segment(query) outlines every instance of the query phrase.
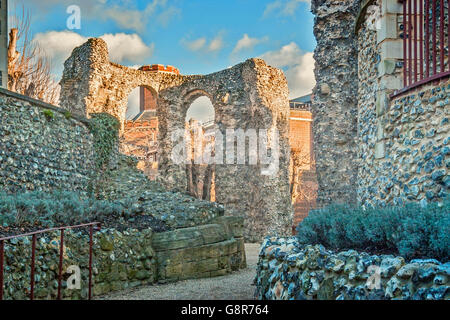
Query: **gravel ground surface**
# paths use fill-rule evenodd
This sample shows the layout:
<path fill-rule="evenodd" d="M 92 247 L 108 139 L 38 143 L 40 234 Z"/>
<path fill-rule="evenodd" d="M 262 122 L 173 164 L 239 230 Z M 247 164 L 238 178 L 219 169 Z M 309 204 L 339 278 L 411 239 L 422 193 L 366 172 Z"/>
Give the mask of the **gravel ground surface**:
<path fill-rule="evenodd" d="M 260 246 L 259 244 L 246 244 L 247 268 L 231 274 L 230 275 L 206 279 L 188 280 L 169 284 L 148 286 L 119 292 L 110 295 L 99 297 L 100 300 L 253 300 L 255 287 L 253 284 Z"/>

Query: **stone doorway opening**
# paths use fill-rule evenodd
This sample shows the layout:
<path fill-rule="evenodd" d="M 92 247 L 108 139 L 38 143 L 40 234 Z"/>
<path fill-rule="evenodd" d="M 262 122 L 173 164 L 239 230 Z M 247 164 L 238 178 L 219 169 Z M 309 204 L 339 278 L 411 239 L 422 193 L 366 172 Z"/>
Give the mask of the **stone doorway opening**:
<path fill-rule="evenodd" d="M 187 186 L 187 191 L 193 196 L 204 200 L 215 201 L 215 165 L 212 163 L 215 155 L 215 131 L 217 128 L 215 122 L 215 110 L 210 98 L 205 95 L 194 99 L 186 111 L 185 127 L 188 138 L 186 141 L 187 159 L 186 164 Z"/>
<path fill-rule="evenodd" d="M 149 86 L 139 86 L 132 90 L 128 97 L 126 113 L 124 125 L 121 134 L 121 142 L 120 147 L 122 153 L 133 156 L 138 159 L 138 168 L 143 171 L 152 180 L 156 179 L 158 166 L 157 159 L 157 152 L 158 148 L 157 139 L 158 126 L 157 109 L 157 94 L 155 90 Z"/>

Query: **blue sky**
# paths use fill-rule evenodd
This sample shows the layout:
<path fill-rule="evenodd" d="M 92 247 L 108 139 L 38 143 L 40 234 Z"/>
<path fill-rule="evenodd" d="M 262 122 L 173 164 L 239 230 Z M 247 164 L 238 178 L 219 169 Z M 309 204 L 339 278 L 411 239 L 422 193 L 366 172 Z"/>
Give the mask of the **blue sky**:
<path fill-rule="evenodd" d="M 32 25 L 32 35 L 45 34 L 51 31 L 64 32 L 75 32 L 84 37 L 99 37 L 105 34 L 116 34 L 121 33 L 139 36 L 142 41 L 150 50 L 135 55 L 127 54 L 117 62 L 127 65 L 133 65 L 157 63 L 175 65 L 185 74 L 205 74 L 220 70 L 249 58 L 261 56 L 269 52 L 275 52 L 284 46 L 295 43 L 303 54 L 313 51 L 315 43 L 312 31 L 313 21 L 309 1 L 301 0 L 228 0 L 224 1 L 212 0 L 139 0 L 135 1 L 125 0 L 10 0 L 11 6 L 15 3 L 22 4 L 31 10 L 33 18 Z M 81 10 L 81 30 L 68 30 L 66 23 L 69 16 L 66 12 L 68 5 L 77 4 Z M 243 39 L 244 35 L 248 35 L 247 42 L 243 41 L 240 50 L 234 50 L 239 40 Z M 216 46 L 211 46 L 211 41 L 215 41 Z M 67 43 L 72 39 L 67 36 Z"/>
<path fill-rule="evenodd" d="M 312 52 L 316 44 L 313 34 L 313 16 L 310 12 L 310 0 L 136 0 L 10 0 L 10 16 L 16 3 L 16 11 L 20 11 L 21 3 L 31 10 L 32 16 L 31 30 L 34 38 L 52 59 L 56 78 L 61 76 L 63 62 L 70 54 L 74 47 L 82 44 L 90 37 L 102 37 L 107 41 L 110 51 L 110 60 L 128 66 L 138 66 L 157 63 L 177 66 L 183 74 L 207 74 L 221 70 L 252 57 L 260 57 L 266 60 L 269 64 L 284 70 L 289 84 L 292 98 L 309 93 L 314 85 Z M 81 29 L 69 30 L 66 24 L 70 15 L 66 11 L 71 4 L 79 6 L 81 14 Z"/>

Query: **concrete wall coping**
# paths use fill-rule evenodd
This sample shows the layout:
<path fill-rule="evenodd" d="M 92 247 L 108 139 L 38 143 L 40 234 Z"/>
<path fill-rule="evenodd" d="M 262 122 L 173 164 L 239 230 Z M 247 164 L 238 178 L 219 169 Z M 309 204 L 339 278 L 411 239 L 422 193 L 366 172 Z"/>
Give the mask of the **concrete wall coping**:
<path fill-rule="evenodd" d="M 23 95 L 3 88 L 0 88 L 0 95 L 4 95 L 13 98 L 32 104 L 40 108 L 47 109 L 63 114 L 70 111 L 54 105 Z M 71 113 L 71 118 L 78 121 L 85 125 L 89 125 L 90 120 L 86 118 L 78 115 L 72 114 Z"/>

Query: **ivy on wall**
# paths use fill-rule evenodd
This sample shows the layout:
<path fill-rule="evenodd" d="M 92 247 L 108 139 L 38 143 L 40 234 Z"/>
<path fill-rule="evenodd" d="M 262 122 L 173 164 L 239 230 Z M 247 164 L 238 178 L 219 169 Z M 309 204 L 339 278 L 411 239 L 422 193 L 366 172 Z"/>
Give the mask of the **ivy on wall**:
<path fill-rule="evenodd" d="M 42 111 L 44 112 L 43 113 L 47 119 L 49 121 L 53 120 L 55 116 L 53 112 L 54 111 L 48 110 L 50 109 L 46 109 Z"/>
<path fill-rule="evenodd" d="M 94 161 L 96 169 L 92 175 L 90 184 L 88 188 L 88 193 L 99 199 L 101 198 L 101 191 L 110 179 L 109 174 L 109 170 L 111 166 L 111 162 L 118 153 L 119 131 L 120 124 L 118 120 L 111 115 L 104 113 L 92 114 L 89 123 L 89 128 L 93 136 L 94 144 Z"/>
<path fill-rule="evenodd" d="M 89 124 L 89 128 L 94 138 L 94 147 L 95 155 L 94 155 L 96 167 L 100 170 L 105 170 L 110 163 L 111 158 L 117 148 L 119 140 L 119 130 L 120 122 L 114 117 L 105 113 L 93 114 Z"/>

